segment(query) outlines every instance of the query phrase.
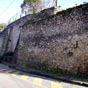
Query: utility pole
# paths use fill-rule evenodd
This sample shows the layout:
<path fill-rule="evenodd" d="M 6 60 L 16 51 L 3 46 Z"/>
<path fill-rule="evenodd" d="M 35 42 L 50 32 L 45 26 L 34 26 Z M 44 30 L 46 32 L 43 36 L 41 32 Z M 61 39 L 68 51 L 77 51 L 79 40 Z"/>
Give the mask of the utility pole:
<path fill-rule="evenodd" d="M 58 1 L 56 0 L 54 0 L 55 5 L 54 6 L 54 13 L 55 15 L 58 11 Z"/>
<path fill-rule="evenodd" d="M 57 0 L 55 0 L 55 6 L 57 9 Z"/>

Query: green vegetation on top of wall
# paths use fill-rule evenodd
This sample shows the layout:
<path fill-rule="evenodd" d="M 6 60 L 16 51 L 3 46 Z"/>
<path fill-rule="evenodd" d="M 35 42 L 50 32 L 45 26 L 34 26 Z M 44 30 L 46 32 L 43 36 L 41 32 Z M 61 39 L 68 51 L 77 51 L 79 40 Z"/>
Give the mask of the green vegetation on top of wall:
<path fill-rule="evenodd" d="M 41 21 L 46 19 L 50 19 L 57 15 L 62 15 L 64 18 L 67 14 L 67 16 L 71 14 L 72 10 L 81 8 L 83 5 L 78 6 L 73 8 L 69 8 L 66 10 L 62 10 L 64 11 L 59 12 L 56 14 L 55 14 L 48 16 L 46 14 L 44 15 L 44 13 L 42 12 L 46 11 L 44 10 L 39 13 L 42 15 L 41 17 L 42 18 L 36 21 L 34 20 L 36 19 L 32 19 L 26 22 L 22 27 L 29 25 L 27 24 L 32 24 L 37 22 L 41 22 Z M 53 10 L 54 10 L 53 6 L 52 8 L 49 8 Z M 48 10 L 46 8 L 47 12 Z M 45 16 L 44 18 L 43 15 Z"/>
<path fill-rule="evenodd" d="M 63 11 L 56 13 L 58 14 L 55 14 L 48 16 L 45 14 L 45 16 L 42 10 L 40 13 L 42 16 L 40 17 L 42 18 L 36 21 L 35 20 L 35 19 L 28 20 L 23 26 L 22 24 L 22 27 L 26 26 L 30 24 L 32 24 L 37 22 L 41 23 L 40 22 L 46 19 L 50 19 L 56 16 L 56 15 L 60 15 L 64 16 L 68 15 L 72 12 L 73 8 L 68 8 L 70 9 L 64 10 Z M 52 7 L 51 9 L 53 9 Z M 44 9 L 44 11 L 45 11 L 45 10 Z"/>
<path fill-rule="evenodd" d="M 38 0 L 23 0 L 26 2 L 32 2 L 30 3 L 35 2 L 40 1 Z"/>
<path fill-rule="evenodd" d="M 0 26 L 0 32 L 2 32 L 6 26 L 6 24 L 1 23 Z"/>

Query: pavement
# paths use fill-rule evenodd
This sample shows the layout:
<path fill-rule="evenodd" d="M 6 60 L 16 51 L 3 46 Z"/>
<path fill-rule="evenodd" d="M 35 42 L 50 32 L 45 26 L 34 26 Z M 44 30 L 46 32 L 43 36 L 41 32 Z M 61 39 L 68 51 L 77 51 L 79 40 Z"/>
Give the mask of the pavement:
<path fill-rule="evenodd" d="M 60 80 L 57 81 L 57 80 L 41 76 L 30 74 L 17 70 L 10 68 L 9 67 L 2 64 L 0 64 L 0 88 L 88 88 L 88 87 L 78 85 L 65 82 L 63 82 Z"/>

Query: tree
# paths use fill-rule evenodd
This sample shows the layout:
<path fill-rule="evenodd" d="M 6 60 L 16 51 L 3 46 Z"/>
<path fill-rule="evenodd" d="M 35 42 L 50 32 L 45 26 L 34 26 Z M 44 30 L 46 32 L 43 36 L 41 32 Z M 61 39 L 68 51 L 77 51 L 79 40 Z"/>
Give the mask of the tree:
<path fill-rule="evenodd" d="M 1 23 L 0 26 L 0 32 L 3 31 L 6 26 L 5 24 Z"/>
<path fill-rule="evenodd" d="M 37 12 L 41 11 L 42 7 L 42 0 L 24 0 L 25 3 L 29 3 L 31 12 L 33 13 L 37 13 Z"/>
<path fill-rule="evenodd" d="M 26 2 L 32 3 L 40 1 L 38 0 L 23 0 Z"/>

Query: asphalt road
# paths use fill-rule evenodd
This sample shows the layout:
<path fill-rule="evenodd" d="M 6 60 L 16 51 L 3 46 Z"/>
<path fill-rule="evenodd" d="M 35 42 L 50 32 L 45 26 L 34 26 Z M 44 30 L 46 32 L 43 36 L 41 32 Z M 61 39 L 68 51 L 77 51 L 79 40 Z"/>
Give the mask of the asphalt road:
<path fill-rule="evenodd" d="M 4 65 L 0 64 L 0 88 L 88 88 L 88 87 L 85 87 L 73 84 L 67 83 L 61 81 L 57 81 L 49 78 L 44 77 L 31 74 L 29 74 L 19 71 L 12 69 Z"/>

